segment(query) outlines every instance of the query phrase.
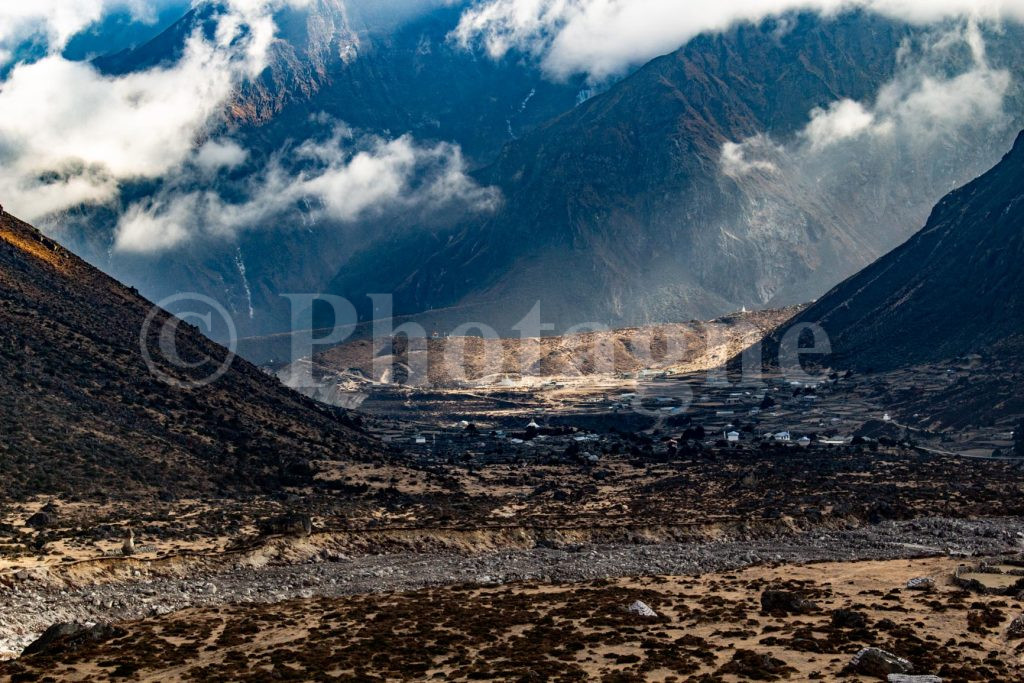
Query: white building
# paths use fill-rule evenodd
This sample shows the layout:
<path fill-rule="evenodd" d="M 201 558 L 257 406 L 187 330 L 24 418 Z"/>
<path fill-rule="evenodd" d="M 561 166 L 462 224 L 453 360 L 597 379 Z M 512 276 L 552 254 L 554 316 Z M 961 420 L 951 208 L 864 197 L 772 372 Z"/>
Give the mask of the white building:
<path fill-rule="evenodd" d="M 729 431 L 726 436 L 728 442 L 738 442 L 740 439 L 740 434 L 735 431 Z"/>
<path fill-rule="evenodd" d="M 774 434 L 773 437 L 774 440 L 780 442 L 787 442 L 791 441 L 791 436 L 790 432 L 786 431 L 782 431 Z"/>

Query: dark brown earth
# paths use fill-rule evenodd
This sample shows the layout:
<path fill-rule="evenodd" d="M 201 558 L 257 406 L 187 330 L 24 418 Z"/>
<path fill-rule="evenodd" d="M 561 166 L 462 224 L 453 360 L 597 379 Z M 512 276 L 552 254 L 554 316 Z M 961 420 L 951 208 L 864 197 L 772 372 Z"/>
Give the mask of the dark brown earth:
<path fill-rule="evenodd" d="M 707 683 L 740 681 L 877 680 L 850 667 L 854 654 L 864 647 L 878 647 L 910 661 L 917 673 L 941 675 L 946 681 L 1012 681 L 1024 676 L 1023 647 L 1004 633 L 1023 606 L 1019 599 L 971 594 L 948 580 L 956 561 L 942 558 L 799 566 L 755 567 L 732 573 L 687 577 L 654 577 L 546 585 L 529 582 L 493 587 L 455 586 L 404 593 L 290 601 L 268 606 L 229 606 L 186 610 L 173 614 L 54 639 L 17 661 L 0 664 L 0 673 L 14 681 L 61 680 L 328 680 L 697 681 Z M 807 600 L 808 607 L 796 613 L 763 610 L 761 596 L 770 591 L 788 591 Z M 907 580 L 928 574 L 937 578 L 935 589 L 925 592 L 905 589 Z M 657 614 L 646 618 L 625 609 L 639 599 Z"/>
<path fill-rule="evenodd" d="M 297 395 L 249 363 L 235 358 L 226 375 L 210 386 L 189 388 L 163 383 L 149 371 L 140 351 L 140 330 L 153 305 L 7 213 L 0 213 L 0 404 L 0 500 L 20 499 L 43 493 L 83 498 L 231 493 L 273 488 L 310 481 L 309 459 L 341 460 L 370 458 L 377 449 L 347 415 Z M 161 371 L 184 383 L 204 377 L 219 365 L 227 352 L 188 325 L 179 326 L 176 336 L 178 351 L 185 360 L 204 363 L 196 369 L 181 370 L 170 366 L 157 351 L 156 337 L 169 316 L 160 311 L 150 329 L 149 346 Z"/>

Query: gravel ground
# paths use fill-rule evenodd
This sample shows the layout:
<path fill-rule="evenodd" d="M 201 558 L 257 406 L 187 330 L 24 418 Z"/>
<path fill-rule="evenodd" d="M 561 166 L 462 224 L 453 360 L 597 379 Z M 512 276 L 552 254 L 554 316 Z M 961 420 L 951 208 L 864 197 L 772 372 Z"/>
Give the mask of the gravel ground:
<path fill-rule="evenodd" d="M 966 520 L 932 518 L 903 522 L 892 522 L 850 531 L 779 536 L 747 541 L 595 546 L 504 551 L 477 555 L 441 554 L 404 554 L 334 558 L 300 565 L 254 568 L 238 566 L 215 574 L 200 574 L 185 578 L 152 578 L 141 574 L 132 581 L 64 590 L 38 586 L 29 580 L 0 594 L 0 655 L 14 656 L 54 622 L 106 622 L 139 619 L 191 607 L 231 603 L 274 603 L 293 598 L 410 590 L 427 586 L 451 584 L 490 584 L 526 580 L 563 583 L 610 577 L 653 575 L 690 575 L 733 570 L 756 564 L 912 558 L 947 553 L 994 555 L 1024 551 L 1024 520 L 1013 518 Z"/>

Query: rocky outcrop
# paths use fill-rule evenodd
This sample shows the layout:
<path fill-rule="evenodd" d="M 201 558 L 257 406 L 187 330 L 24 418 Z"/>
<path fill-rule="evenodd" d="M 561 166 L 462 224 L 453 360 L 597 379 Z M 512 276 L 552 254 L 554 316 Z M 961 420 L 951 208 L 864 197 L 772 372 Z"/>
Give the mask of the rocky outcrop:
<path fill-rule="evenodd" d="M 113 639 L 127 635 L 125 630 L 111 625 L 99 624 L 88 626 L 76 623 L 58 623 L 50 627 L 36 640 L 26 647 L 22 654 L 23 657 L 57 655 L 74 651 L 88 645 Z"/>
<path fill-rule="evenodd" d="M 879 648 L 869 647 L 863 649 L 857 653 L 851 662 L 850 666 L 855 672 L 882 680 L 888 680 L 889 674 L 909 674 L 913 672 L 913 665 L 907 660 Z"/>

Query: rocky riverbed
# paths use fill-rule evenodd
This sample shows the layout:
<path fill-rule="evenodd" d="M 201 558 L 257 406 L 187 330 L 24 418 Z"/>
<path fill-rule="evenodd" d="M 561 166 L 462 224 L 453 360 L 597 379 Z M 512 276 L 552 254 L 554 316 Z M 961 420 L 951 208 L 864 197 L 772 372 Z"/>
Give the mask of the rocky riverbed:
<path fill-rule="evenodd" d="M 411 553 L 350 556 L 326 551 L 302 564 L 254 566 L 249 562 L 229 563 L 217 569 L 177 575 L 172 572 L 135 569 L 125 581 L 41 581 L 26 572 L 12 587 L 0 590 L 0 654 L 15 656 L 52 624 L 59 622 L 101 623 L 139 619 L 192 607 L 236 603 L 275 603 L 290 599 L 411 590 L 431 586 L 466 584 L 491 585 L 524 580 L 565 583 L 605 578 L 662 575 L 698 575 L 760 565 L 895 559 L 945 555 L 984 556 L 1024 552 L 1024 522 L 1014 517 L 971 520 L 929 518 L 885 523 L 844 531 L 783 534 L 743 541 L 544 547 L 477 553 Z"/>

